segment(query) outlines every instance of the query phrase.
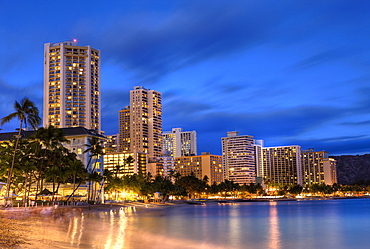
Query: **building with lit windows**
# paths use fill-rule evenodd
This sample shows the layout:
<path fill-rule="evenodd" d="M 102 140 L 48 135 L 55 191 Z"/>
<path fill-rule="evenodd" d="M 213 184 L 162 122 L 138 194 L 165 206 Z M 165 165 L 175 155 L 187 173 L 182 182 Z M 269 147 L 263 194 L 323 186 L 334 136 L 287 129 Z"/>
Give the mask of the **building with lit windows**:
<path fill-rule="evenodd" d="M 224 178 L 231 181 L 234 181 L 235 183 L 244 184 L 254 183 L 256 175 L 256 165 L 255 154 L 254 141 L 253 136 L 245 135 L 240 136 L 238 131 L 233 131 L 227 133 L 227 137 L 222 137 L 222 162 L 224 169 Z"/>
<path fill-rule="evenodd" d="M 104 156 L 104 167 L 110 171 L 114 174 L 117 174 L 118 177 L 121 177 L 125 175 L 142 174 L 146 174 L 147 172 L 147 154 L 143 153 L 106 153 Z M 127 164 L 126 159 L 130 156 L 131 156 L 133 160 L 130 164 Z"/>
<path fill-rule="evenodd" d="M 118 145 L 118 152 L 129 152 L 130 150 L 130 108 L 131 107 L 127 106 L 125 108 L 119 111 L 119 126 Z"/>
<path fill-rule="evenodd" d="M 256 169 L 256 177 L 261 178 L 263 178 L 264 173 L 263 160 L 263 149 L 264 141 L 262 140 L 254 140 L 255 159 Z"/>
<path fill-rule="evenodd" d="M 179 157 L 175 158 L 174 171 L 181 174 L 183 176 L 189 175 L 193 172 L 197 178 L 202 179 L 206 176 L 208 177 L 208 183 L 212 185 L 215 181 L 218 184 L 224 181 L 222 163 L 222 156 L 209 154 L 210 153 L 202 153 L 202 155 L 195 156 Z"/>
<path fill-rule="evenodd" d="M 59 128 L 76 127 L 83 127 L 101 132 L 100 109 L 100 51 L 87 46 L 78 46 L 76 40 L 73 41 L 69 41 L 57 43 L 48 43 L 44 44 L 44 99 L 43 126 L 46 127 L 52 125 Z"/>
<path fill-rule="evenodd" d="M 111 153 L 118 152 L 118 134 L 113 134 L 115 135 L 106 135 L 106 140 L 104 142 L 104 152 L 107 153 Z"/>
<path fill-rule="evenodd" d="M 130 105 L 119 111 L 119 152 L 144 153 L 148 155 L 148 160 L 147 171 L 154 175 L 160 174 L 163 175 L 164 170 L 161 158 L 162 154 L 162 104 L 161 93 L 153 90 L 146 89 L 141 86 L 135 86 L 133 90 L 130 91 Z"/>
<path fill-rule="evenodd" d="M 164 156 L 160 158 L 163 166 L 163 176 L 170 176 L 171 172 L 173 172 L 174 171 L 175 159 L 174 157 L 168 156 Z"/>
<path fill-rule="evenodd" d="M 182 131 L 182 128 L 173 128 L 172 131 L 163 132 L 163 150 L 167 156 L 177 157 L 192 156 L 198 155 L 197 154 L 196 131 Z"/>
<path fill-rule="evenodd" d="M 140 152 L 147 153 L 149 157 L 160 157 L 162 154 L 162 112 L 161 93 L 153 90 L 146 89 L 141 86 L 137 86 L 132 90 L 130 92 L 130 148 L 131 152 Z"/>
<path fill-rule="evenodd" d="M 297 145 L 290 146 L 268 147 L 263 147 L 263 170 L 260 175 L 267 181 L 277 184 L 296 184 L 303 185 L 302 172 L 301 147 Z"/>
<path fill-rule="evenodd" d="M 302 150 L 301 156 L 302 158 L 303 180 L 303 184 L 306 186 L 309 186 L 313 184 L 319 184 L 323 183 L 331 185 L 337 182 L 336 173 L 336 163 L 335 159 L 328 157 L 328 152 L 322 151 L 315 152 L 314 149 L 309 149 L 307 150 Z"/>

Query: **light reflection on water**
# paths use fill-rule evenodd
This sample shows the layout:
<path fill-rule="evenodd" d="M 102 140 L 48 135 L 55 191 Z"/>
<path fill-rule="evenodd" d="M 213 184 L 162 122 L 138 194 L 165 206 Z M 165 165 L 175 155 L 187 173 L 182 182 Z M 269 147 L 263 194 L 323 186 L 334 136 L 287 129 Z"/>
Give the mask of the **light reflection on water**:
<path fill-rule="evenodd" d="M 270 203 L 270 207 L 269 211 L 270 215 L 269 219 L 270 235 L 269 243 L 269 248 L 273 249 L 277 249 L 281 248 L 280 245 L 280 236 L 279 223 L 277 206 L 277 202 L 268 202 Z"/>
<path fill-rule="evenodd" d="M 195 248 L 214 249 L 237 248 L 250 248 L 254 249 L 265 248 L 277 249 L 288 248 L 368 248 L 367 234 L 370 229 L 370 199 L 362 200 L 343 200 L 321 201 L 241 203 L 237 205 L 224 205 L 210 204 L 205 206 L 189 205 L 177 205 L 173 207 L 138 209 L 134 207 L 127 207 L 106 212 L 89 211 L 85 210 L 66 213 L 52 213 L 36 216 L 29 215 L 26 219 L 33 219 L 33 227 L 37 232 L 29 240 L 36 240 L 37 244 L 27 246 L 23 248 L 84 248 L 102 249 L 173 248 L 180 249 Z"/>

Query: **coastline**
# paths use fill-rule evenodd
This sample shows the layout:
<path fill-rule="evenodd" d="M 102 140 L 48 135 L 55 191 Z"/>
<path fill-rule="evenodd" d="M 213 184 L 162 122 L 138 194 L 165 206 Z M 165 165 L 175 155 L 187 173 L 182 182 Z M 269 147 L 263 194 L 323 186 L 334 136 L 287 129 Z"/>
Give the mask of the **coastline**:
<path fill-rule="evenodd" d="M 184 201 L 176 201 L 163 204 L 159 203 L 143 203 L 139 202 L 125 203 L 115 203 L 92 205 L 64 206 L 52 207 L 10 208 L 0 210 L 0 248 L 22 248 L 26 249 L 43 248 L 58 248 L 55 243 L 59 243 L 62 241 L 54 241 L 52 237 L 53 231 L 58 231 L 58 226 L 57 222 L 61 222 L 72 217 L 84 215 L 99 215 L 99 212 L 118 212 L 122 210 L 129 215 L 137 215 L 141 216 L 152 215 L 160 215 L 167 208 L 191 204 Z M 212 205 L 243 202 L 298 201 L 310 201 L 314 200 L 321 201 L 326 200 L 349 199 L 363 199 L 370 198 L 369 196 L 357 196 L 355 197 L 329 197 L 325 198 L 321 197 L 307 198 L 261 198 L 238 200 L 192 200 L 196 202 L 201 202 Z M 42 229 L 37 230 L 37 224 L 40 220 L 49 222 L 50 226 Z"/>
<path fill-rule="evenodd" d="M 117 211 L 124 209 L 130 211 L 134 210 L 139 215 L 145 214 L 146 212 L 154 211 L 175 205 L 171 203 L 167 204 L 152 203 L 147 204 L 136 202 L 134 203 L 118 203 L 106 204 L 86 205 L 68 206 L 46 207 L 17 207 L 2 209 L 0 209 L 0 248 L 22 248 L 26 249 L 43 248 L 47 248 L 53 245 L 53 241 L 44 238 L 45 230 L 40 236 L 39 231 L 34 230 L 34 225 L 38 219 L 46 219 L 51 218 L 55 219 L 77 215 L 93 213 Z"/>

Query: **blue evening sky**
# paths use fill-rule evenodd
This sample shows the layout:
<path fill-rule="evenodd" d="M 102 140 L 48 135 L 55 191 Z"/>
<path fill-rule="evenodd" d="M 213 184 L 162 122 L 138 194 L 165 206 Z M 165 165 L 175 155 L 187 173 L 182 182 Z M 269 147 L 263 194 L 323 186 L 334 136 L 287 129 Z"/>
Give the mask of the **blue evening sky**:
<path fill-rule="evenodd" d="M 27 96 L 42 110 L 43 90 L 43 44 L 49 42 L 59 42 L 77 38 L 80 46 L 89 45 L 101 51 L 102 129 L 108 134 L 118 133 L 118 111 L 129 104 L 129 90 L 140 85 L 163 93 L 163 131 L 179 126 L 186 130 L 196 130 L 198 135 L 198 152 L 221 153 L 221 139 L 229 131 L 237 130 L 243 135 L 251 135 L 266 142 L 264 146 L 301 145 L 303 149 L 327 150 L 331 155 L 348 154 L 364 154 L 370 151 L 370 1 L 322 1 L 250 0 L 156 1 L 152 0 L 120 1 L 63 1 L 2 1 L 0 9 L 0 118 L 12 112 L 14 101 Z M 1 127 L 5 131 L 14 131 L 18 124 L 14 122 Z"/>

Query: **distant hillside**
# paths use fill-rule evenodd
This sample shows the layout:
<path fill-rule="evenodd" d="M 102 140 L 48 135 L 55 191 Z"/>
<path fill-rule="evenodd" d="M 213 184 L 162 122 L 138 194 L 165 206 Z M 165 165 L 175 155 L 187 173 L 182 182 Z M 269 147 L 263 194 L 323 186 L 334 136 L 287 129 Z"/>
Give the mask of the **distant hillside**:
<path fill-rule="evenodd" d="M 360 180 L 370 180 L 370 154 L 363 155 L 357 155 L 355 156 L 351 155 L 333 156 L 329 156 L 337 161 L 337 179 L 339 184 L 353 184 Z"/>

